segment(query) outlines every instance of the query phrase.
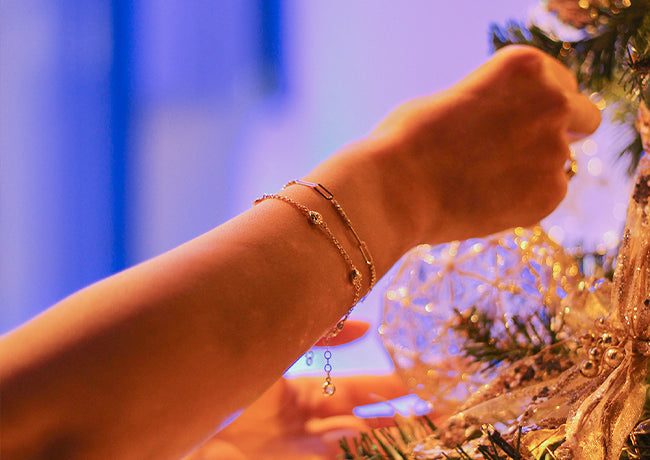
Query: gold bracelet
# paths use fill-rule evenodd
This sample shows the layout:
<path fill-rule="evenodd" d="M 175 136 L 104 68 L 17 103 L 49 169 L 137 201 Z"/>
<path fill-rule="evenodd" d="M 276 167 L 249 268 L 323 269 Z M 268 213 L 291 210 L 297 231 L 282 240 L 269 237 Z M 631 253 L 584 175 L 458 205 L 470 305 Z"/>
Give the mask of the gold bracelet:
<path fill-rule="evenodd" d="M 293 185 L 301 185 L 309 187 L 313 189 L 324 198 L 332 203 L 333 206 L 356 240 L 362 255 L 369 270 L 370 274 L 370 279 L 368 292 L 372 289 L 376 281 L 376 270 L 374 265 L 374 261 L 365 241 L 361 240 L 358 234 L 352 225 L 351 221 L 341 206 L 336 200 L 331 192 L 321 184 L 300 180 L 295 180 L 286 184 L 283 189 Z"/>
<path fill-rule="evenodd" d="M 337 335 L 342 329 L 353 308 L 359 300 L 361 289 L 361 282 L 362 276 L 352 260 L 338 240 L 331 231 L 324 220 L 321 214 L 312 210 L 290 198 L 279 194 L 272 194 L 270 195 L 265 195 L 254 201 L 254 205 L 269 199 L 274 199 L 282 201 L 291 205 L 297 209 L 308 218 L 308 222 L 312 225 L 316 225 L 328 238 L 336 248 L 345 261 L 349 268 L 349 279 L 353 286 L 354 290 L 354 295 L 352 306 L 330 331 L 325 335 L 326 345 L 326 350 L 324 354 L 326 362 L 324 369 L 326 373 L 326 377 L 322 389 L 325 396 L 332 396 L 336 390 L 330 375 L 332 368 L 330 361 L 332 355 L 329 349 L 329 340 Z"/>
<path fill-rule="evenodd" d="M 361 273 L 354 264 L 351 258 L 338 240 L 331 231 L 320 213 L 312 210 L 292 199 L 282 195 L 274 194 L 269 195 L 264 195 L 253 203 L 256 204 L 268 199 L 274 199 L 283 201 L 293 206 L 306 216 L 310 224 L 315 225 L 326 235 L 344 259 L 350 270 L 349 275 L 349 279 L 354 288 L 354 298 L 352 303 L 353 307 L 359 301 L 361 289 L 361 281 L 362 277 Z"/>

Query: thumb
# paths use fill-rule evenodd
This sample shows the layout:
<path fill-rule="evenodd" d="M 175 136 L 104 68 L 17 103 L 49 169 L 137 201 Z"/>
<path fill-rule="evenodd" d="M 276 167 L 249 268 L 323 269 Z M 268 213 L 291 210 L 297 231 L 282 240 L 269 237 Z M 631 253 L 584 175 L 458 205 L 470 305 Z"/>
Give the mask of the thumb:
<path fill-rule="evenodd" d="M 343 328 L 336 336 L 329 339 L 329 346 L 343 345 L 354 341 L 362 337 L 370 328 L 370 324 L 364 321 L 352 320 L 348 320 Z M 325 337 L 323 337 L 314 345 L 317 346 L 322 347 L 327 345 Z"/>

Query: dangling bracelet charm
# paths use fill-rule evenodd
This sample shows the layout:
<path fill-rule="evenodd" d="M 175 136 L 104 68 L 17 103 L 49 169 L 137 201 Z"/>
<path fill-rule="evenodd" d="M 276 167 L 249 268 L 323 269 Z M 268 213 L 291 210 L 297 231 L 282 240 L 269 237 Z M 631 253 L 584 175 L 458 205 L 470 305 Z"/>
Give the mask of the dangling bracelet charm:
<path fill-rule="evenodd" d="M 330 373 L 332 369 L 330 362 L 332 355 L 331 351 L 329 349 L 329 339 L 326 346 L 326 350 L 324 353 L 324 357 L 326 361 L 324 368 L 326 375 L 325 381 L 322 386 L 322 391 L 325 396 L 331 396 L 335 394 L 336 388 L 331 378 Z"/>

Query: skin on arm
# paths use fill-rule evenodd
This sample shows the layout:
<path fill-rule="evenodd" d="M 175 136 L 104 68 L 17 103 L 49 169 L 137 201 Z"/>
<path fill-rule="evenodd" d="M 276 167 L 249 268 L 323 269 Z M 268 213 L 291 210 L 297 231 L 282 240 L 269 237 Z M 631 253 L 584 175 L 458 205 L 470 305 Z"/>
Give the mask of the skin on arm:
<path fill-rule="evenodd" d="M 1 389 L 0 446 L 2 458 L 178 458 L 206 440 L 227 421 L 258 398 L 300 356 L 350 308 L 353 294 L 345 263 L 330 241 L 291 205 L 269 199 L 223 225 L 167 253 L 97 283 L 70 296 L 30 322 L 0 339 L 0 375 Z M 335 195 L 373 254 L 379 278 L 410 248 L 420 243 L 435 243 L 489 234 L 512 226 L 533 224 L 549 213 L 564 197 L 567 179 L 564 170 L 571 136 L 593 132 L 600 121 L 599 112 L 578 90 L 567 69 L 533 48 L 514 47 L 501 51 L 477 71 L 446 91 L 411 101 L 397 108 L 367 138 L 351 144 L 314 169 L 303 179 L 324 184 Z M 364 290 L 369 277 L 357 245 L 329 203 L 307 187 L 293 186 L 282 193 L 322 215 L 364 276 Z"/>

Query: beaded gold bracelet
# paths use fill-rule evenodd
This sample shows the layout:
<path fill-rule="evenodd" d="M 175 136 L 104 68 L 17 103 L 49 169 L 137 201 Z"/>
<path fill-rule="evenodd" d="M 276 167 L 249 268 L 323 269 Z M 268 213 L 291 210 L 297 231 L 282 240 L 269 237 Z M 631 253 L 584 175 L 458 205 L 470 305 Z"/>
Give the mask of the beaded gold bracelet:
<path fill-rule="evenodd" d="M 254 205 L 269 199 L 273 199 L 282 201 L 291 205 L 302 213 L 307 218 L 309 223 L 318 227 L 328 238 L 335 247 L 348 266 L 349 270 L 349 279 L 353 286 L 354 292 L 354 297 L 352 302 L 352 306 L 347 312 L 325 336 L 326 350 L 324 354 L 326 362 L 324 369 L 326 373 L 325 381 L 322 387 L 323 392 L 326 396 L 330 396 L 334 394 L 336 390 L 330 375 L 332 368 L 330 361 L 332 355 L 329 349 L 329 340 L 336 335 L 342 329 L 354 306 L 359 301 L 361 290 L 362 274 L 357 268 L 345 249 L 331 231 L 320 213 L 312 210 L 292 199 L 283 195 L 275 194 L 269 195 L 265 195 L 254 201 Z"/>
<path fill-rule="evenodd" d="M 285 185 L 283 188 L 286 188 L 292 185 L 300 185 L 309 187 L 316 191 L 316 192 L 331 203 L 357 242 L 358 246 L 370 273 L 368 293 L 372 288 L 376 281 L 376 270 L 374 265 L 374 261 L 366 243 L 359 236 L 355 230 L 349 218 L 341 206 L 334 197 L 334 196 L 326 187 L 319 183 L 314 183 L 302 180 L 293 180 Z"/>
<path fill-rule="evenodd" d="M 301 213 L 307 217 L 309 223 L 318 227 L 329 239 L 336 248 L 345 261 L 349 268 L 349 279 L 354 288 L 354 298 L 352 303 L 353 307 L 359 301 L 361 290 L 361 281 L 362 277 L 361 273 L 354 264 L 351 258 L 338 240 L 331 231 L 320 213 L 312 210 L 290 198 L 279 194 L 271 194 L 269 195 L 264 195 L 260 198 L 254 201 L 254 205 L 269 199 L 276 199 L 287 203 L 298 209 Z"/>

